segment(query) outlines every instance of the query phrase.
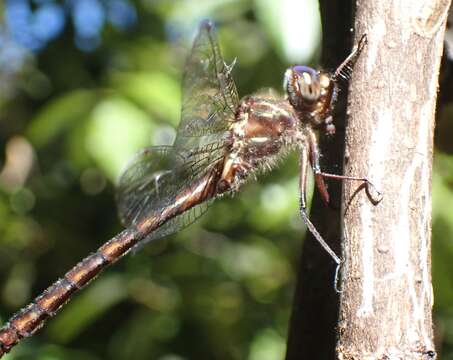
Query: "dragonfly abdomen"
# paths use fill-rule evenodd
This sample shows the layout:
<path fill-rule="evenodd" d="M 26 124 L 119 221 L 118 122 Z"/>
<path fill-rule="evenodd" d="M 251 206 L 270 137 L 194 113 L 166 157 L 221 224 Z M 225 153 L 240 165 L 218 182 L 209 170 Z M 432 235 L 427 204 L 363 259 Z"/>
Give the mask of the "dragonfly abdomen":
<path fill-rule="evenodd" d="M 0 356 L 8 352 L 17 343 L 23 338 L 30 336 L 42 326 L 46 320 L 54 315 L 62 305 L 66 303 L 76 291 L 84 287 L 107 267 L 127 253 L 132 247 L 142 239 L 143 234 L 132 228 L 128 228 L 119 234 L 101 247 L 95 252 L 85 258 L 64 275 L 64 277 L 58 280 L 47 289 L 31 303 L 13 316 L 10 321 L 0 329 Z"/>
<path fill-rule="evenodd" d="M 103 245 L 96 251 L 81 261 L 65 274 L 64 277 L 55 282 L 31 303 L 12 317 L 10 321 L 0 329 L 0 357 L 7 352 L 23 338 L 30 336 L 43 325 L 46 320 L 54 315 L 71 297 L 77 291 L 94 279 L 106 268 L 124 256 L 136 245 L 142 240 L 151 234 L 158 233 L 160 228 L 170 220 L 215 195 L 215 188 L 216 172 L 212 171 L 193 183 L 191 187 L 184 190 L 174 199 L 174 203 L 168 205 L 151 214 L 138 223 L 126 229 Z"/>

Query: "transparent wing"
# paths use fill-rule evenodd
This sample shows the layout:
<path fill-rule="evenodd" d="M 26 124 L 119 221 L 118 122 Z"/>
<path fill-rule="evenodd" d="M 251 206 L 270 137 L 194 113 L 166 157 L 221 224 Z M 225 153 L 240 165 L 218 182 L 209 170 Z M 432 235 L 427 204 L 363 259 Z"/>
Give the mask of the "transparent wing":
<path fill-rule="evenodd" d="M 222 58 L 213 24 L 207 20 L 201 25 L 185 67 L 182 90 L 182 109 L 181 120 L 173 148 L 166 146 L 146 148 L 134 158 L 120 178 L 117 194 L 118 211 L 122 222 L 126 227 L 140 222 L 144 219 L 159 213 L 163 208 L 172 204 L 179 193 L 185 189 L 190 188 L 191 184 L 202 176 L 209 173 L 224 158 L 229 140 L 229 127 L 235 119 L 235 112 L 239 102 L 237 91 L 231 76 L 231 66 L 227 66 Z M 152 234 L 148 239 L 155 239 L 175 232 L 193 222 L 206 211 L 208 204 L 204 203 L 196 206 L 170 220 Z"/>
<path fill-rule="evenodd" d="M 117 203 L 119 215 L 122 223 L 126 227 L 137 224 L 149 217 L 160 214 L 162 209 L 174 203 L 176 197 L 182 190 L 190 186 L 193 181 L 211 170 L 217 163 L 213 162 L 211 166 L 202 168 L 197 166 L 198 158 L 206 157 L 209 149 L 201 149 L 192 155 L 184 157 L 176 152 L 172 146 L 158 146 L 144 149 L 134 157 L 120 177 L 117 192 Z M 210 201 L 198 205 L 175 217 L 153 232 L 145 241 L 159 238 L 175 232 L 191 224 L 206 211 Z"/>
<path fill-rule="evenodd" d="M 201 25 L 185 67 L 182 90 L 182 109 L 181 120 L 175 142 L 176 149 L 190 149 L 199 148 L 213 142 L 228 142 L 228 130 L 231 124 L 235 119 L 235 112 L 239 101 L 237 91 L 231 75 L 232 66 L 226 65 L 221 54 L 214 26 L 210 21 L 205 21 Z"/>
<path fill-rule="evenodd" d="M 181 214 L 171 219 L 163 225 L 157 229 L 140 242 L 139 246 L 143 245 L 150 241 L 154 240 L 173 234 L 195 222 L 199 218 L 207 211 L 213 200 L 209 200 L 205 202 L 195 206 Z"/>
<path fill-rule="evenodd" d="M 146 208 L 157 208 L 165 206 L 167 198 L 173 187 L 171 180 L 174 176 L 174 155 L 171 147 L 167 146 L 145 148 L 136 155 L 127 166 L 120 178 L 117 188 L 117 203 L 120 219 L 124 226 L 129 226 L 136 223 L 144 214 Z"/>

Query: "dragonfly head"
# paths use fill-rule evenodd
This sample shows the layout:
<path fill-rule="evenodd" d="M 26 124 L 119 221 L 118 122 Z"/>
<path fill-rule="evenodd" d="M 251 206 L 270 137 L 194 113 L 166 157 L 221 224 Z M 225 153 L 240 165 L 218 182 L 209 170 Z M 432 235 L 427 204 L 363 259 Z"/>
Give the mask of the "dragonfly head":
<path fill-rule="evenodd" d="M 330 73 L 319 71 L 307 66 L 296 65 L 290 68 L 286 71 L 284 79 L 284 89 L 287 93 L 288 99 L 291 104 L 305 119 L 309 119 L 314 125 L 319 125 L 323 124 L 330 114 L 332 106 L 336 96 L 336 85 Z"/>

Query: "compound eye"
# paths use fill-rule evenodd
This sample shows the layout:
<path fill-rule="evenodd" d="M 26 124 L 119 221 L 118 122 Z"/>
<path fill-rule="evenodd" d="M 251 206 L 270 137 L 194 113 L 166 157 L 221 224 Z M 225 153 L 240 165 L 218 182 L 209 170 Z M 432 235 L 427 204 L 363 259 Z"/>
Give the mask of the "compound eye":
<path fill-rule="evenodd" d="M 297 77 L 297 82 L 299 89 L 300 95 L 304 101 L 312 102 L 318 100 L 321 94 L 321 88 L 320 79 L 317 72 L 313 69 L 309 67 L 303 66 L 295 66 L 293 69 Z"/>
<path fill-rule="evenodd" d="M 326 74 L 325 73 L 321 73 L 319 76 L 320 86 L 321 86 L 321 90 L 325 90 L 329 89 L 330 85 L 331 85 L 331 81 L 330 77 Z"/>

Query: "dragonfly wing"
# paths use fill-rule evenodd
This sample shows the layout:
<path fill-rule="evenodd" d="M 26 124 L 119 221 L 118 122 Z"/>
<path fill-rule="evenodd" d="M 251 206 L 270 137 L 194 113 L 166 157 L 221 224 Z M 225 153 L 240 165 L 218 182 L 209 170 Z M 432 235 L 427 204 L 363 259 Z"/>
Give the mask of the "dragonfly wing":
<path fill-rule="evenodd" d="M 183 157 L 170 146 L 158 146 L 142 149 L 132 160 L 121 175 L 117 190 L 117 203 L 119 215 L 122 223 L 126 227 L 138 224 L 148 217 L 159 214 L 165 207 L 174 203 L 177 195 L 184 189 L 190 186 L 196 179 L 212 170 L 218 161 L 212 163 L 212 166 L 199 168 L 198 163 L 203 157 L 210 156 L 209 149 L 199 149 L 198 153 Z M 146 241 L 159 238 L 175 232 L 191 224 L 203 214 L 208 208 L 208 202 L 197 205 L 170 220 L 147 237 Z"/>
<path fill-rule="evenodd" d="M 136 223 L 145 216 L 148 208 L 157 208 L 165 206 L 169 193 L 174 190 L 171 181 L 173 176 L 174 158 L 172 147 L 168 146 L 161 146 L 146 148 L 139 152 L 131 161 L 127 166 L 120 177 L 117 188 L 117 203 L 120 220 L 125 227 L 129 226 Z"/>
<path fill-rule="evenodd" d="M 175 233 L 184 228 L 192 224 L 206 212 L 213 201 L 214 200 L 209 200 L 205 202 L 195 206 L 181 214 L 171 219 L 146 237 L 139 243 L 134 251 L 141 248 L 145 244 L 153 240 L 156 240 Z"/>
<path fill-rule="evenodd" d="M 175 147 L 185 149 L 197 148 L 215 141 L 227 142 L 229 126 L 235 119 L 235 114 L 239 101 L 237 90 L 231 75 L 232 66 L 226 65 L 221 54 L 214 26 L 210 21 L 205 21 L 201 25 L 185 67 L 182 89 L 182 108 L 181 121 L 175 143 Z"/>
<path fill-rule="evenodd" d="M 221 54 L 213 24 L 208 21 L 201 25 L 187 62 L 183 78 L 182 112 L 181 121 L 173 147 L 154 147 L 145 149 L 134 158 L 120 178 L 118 190 L 118 207 L 121 220 L 125 226 L 137 224 L 144 219 L 157 213 L 174 202 L 178 193 L 187 188 L 195 181 L 212 170 L 224 159 L 230 139 L 229 132 L 230 125 L 235 119 L 235 114 L 239 101 L 235 85 L 231 75 L 232 66 L 226 65 Z M 154 239 L 174 232 L 190 224 L 206 210 L 207 204 L 199 204 L 169 221 L 150 235 L 148 239 Z"/>

